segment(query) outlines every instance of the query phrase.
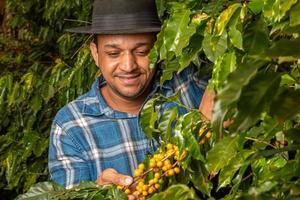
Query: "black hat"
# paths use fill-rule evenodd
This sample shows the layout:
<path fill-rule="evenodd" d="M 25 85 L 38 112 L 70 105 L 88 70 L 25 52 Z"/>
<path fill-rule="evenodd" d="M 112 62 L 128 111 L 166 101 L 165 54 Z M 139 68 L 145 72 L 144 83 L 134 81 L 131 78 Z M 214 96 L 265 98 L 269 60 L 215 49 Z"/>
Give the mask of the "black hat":
<path fill-rule="evenodd" d="M 93 6 L 92 24 L 89 26 L 79 27 L 70 29 L 67 31 L 78 33 L 103 34 L 122 34 L 139 33 L 156 32 L 160 31 L 161 24 L 157 15 L 155 0 L 95 0 Z"/>

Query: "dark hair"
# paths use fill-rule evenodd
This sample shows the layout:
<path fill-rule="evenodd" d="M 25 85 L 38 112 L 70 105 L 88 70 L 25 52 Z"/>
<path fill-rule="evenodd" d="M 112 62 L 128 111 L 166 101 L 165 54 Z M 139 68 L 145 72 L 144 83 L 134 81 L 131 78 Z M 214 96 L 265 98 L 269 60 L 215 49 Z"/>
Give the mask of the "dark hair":
<path fill-rule="evenodd" d="M 98 45 L 98 36 L 99 35 L 95 34 L 93 36 L 92 42 L 96 44 L 97 47 Z"/>

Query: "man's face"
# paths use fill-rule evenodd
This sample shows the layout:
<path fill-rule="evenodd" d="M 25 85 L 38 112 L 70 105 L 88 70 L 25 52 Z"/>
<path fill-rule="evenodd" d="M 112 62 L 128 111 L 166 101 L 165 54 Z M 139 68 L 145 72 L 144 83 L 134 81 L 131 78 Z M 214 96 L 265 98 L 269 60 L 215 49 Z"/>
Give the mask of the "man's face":
<path fill-rule="evenodd" d="M 100 69 L 107 83 L 107 89 L 120 97 L 127 99 L 133 99 L 139 97 L 148 87 L 152 79 L 155 70 L 150 70 L 149 63 L 148 54 L 152 47 L 155 40 L 154 34 L 127 34 L 125 35 L 99 35 L 97 41 L 98 45 L 91 43 L 91 51 L 96 64 Z"/>

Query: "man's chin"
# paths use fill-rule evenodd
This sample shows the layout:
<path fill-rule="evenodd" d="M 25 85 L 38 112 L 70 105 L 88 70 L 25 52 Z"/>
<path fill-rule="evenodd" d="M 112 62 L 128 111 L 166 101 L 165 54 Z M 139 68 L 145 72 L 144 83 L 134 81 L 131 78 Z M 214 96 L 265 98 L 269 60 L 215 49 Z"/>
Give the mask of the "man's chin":
<path fill-rule="evenodd" d="M 136 91 L 119 91 L 119 95 L 125 99 L 132 100 L 136 99 L 142 96 L 144 92 L 144 90 L 138 90 Z"/>
<path fill-rule="evenodd" d="M 123 97 L 125 99 L 129 100 L 133 100 L 139 98 L 141 96 L 141 92 L 137 93 L 120 93 L 121 97 Z"/>

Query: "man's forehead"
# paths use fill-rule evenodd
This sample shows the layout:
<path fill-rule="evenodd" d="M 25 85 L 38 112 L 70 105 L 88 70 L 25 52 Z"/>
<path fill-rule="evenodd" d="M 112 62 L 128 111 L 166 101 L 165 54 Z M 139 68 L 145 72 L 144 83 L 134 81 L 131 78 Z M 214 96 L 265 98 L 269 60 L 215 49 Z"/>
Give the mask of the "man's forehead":
<path fill-rule="evenodd" d="M 114 45 L 127 43 L 136 44 L 152 44 L 155 40 L 155 34 L 151 33 L 142 33 L 140 34 L 110 34 L 112 35 L 104 34 L 106 35 L 102 34 L 97 35 L 98 41 L 104 45 L 109 44 L 116 44 Z"/>

